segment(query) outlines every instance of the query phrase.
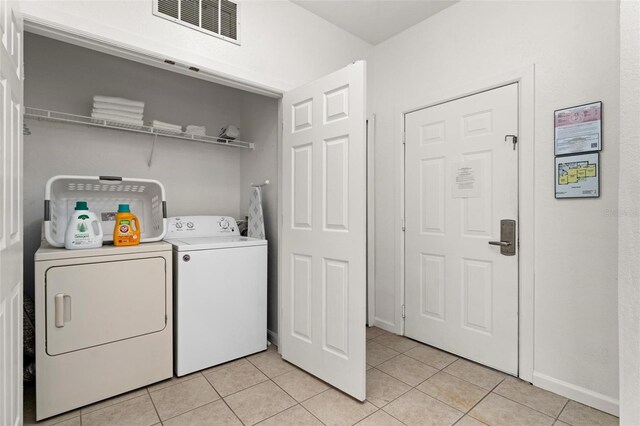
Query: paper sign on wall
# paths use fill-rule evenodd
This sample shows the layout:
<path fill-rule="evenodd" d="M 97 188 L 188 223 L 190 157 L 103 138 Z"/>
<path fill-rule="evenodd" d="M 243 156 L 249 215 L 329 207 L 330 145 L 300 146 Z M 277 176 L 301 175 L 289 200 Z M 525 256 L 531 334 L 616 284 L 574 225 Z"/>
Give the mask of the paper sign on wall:
<path fill-rule="evenodd" d="M 479 160 L 472 160 L 452 164 L 452 182 L 453 186 L 452 191 L 452 198 L 476 198 L 481 196 L 481 192 L 483 176 L 483 163 Z"/>

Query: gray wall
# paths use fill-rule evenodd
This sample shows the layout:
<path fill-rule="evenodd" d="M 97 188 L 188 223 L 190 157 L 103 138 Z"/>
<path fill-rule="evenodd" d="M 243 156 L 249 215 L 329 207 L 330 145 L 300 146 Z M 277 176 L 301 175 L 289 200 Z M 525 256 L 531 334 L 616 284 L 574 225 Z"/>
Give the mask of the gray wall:
<path fill-rule="evenodd" d="M 145 101 L 145 121 L 156 119 L 184 125 L 191 124 L 206 125 L 209 134 L 216 134 L 223 125 L 234 124 L 241 128 L 242 139 L 256 142 L 255 152 L 239 149 L 161 137 L 157 138 L 151 167 L 148 162 L 154 141 L 154 136 L 67 124 L 25 120 L 32 134 L 24 138 L 25 291 L 33 295 L 33 256 L 40 243 L 45 183 L 50 177 L 61 174 L 82 175 L 116 175 L 130 177 L 157 179 L 165 186 L 169 215 L 214 214 L 245 217 L 248 183 L 242 177 L 243 170 L 260 170 L 261 179 L 275 179 L 277 164 L 275 154 L 277 115 L 277 100 L 267 98 L 111 56 L 28 33 L 25 37 L 25 106 L 85 115 L 90 115 L 93 96 L 97 94 L 123 97 Z M 266 191 L 265 208 L 268 221 L 277 203 L 275 191 Z M 267 227 L 268 236 L 276 237 L 275 216 Z M 270 266 L 275 265 L 276 245 L 270 244 Z M 264 151 L 271 155 L 264 157 L 259 154 Z M 276 289 L 274 280 L 269 288 Z M 268 310 L 275 312 L 275 305 Z"/>

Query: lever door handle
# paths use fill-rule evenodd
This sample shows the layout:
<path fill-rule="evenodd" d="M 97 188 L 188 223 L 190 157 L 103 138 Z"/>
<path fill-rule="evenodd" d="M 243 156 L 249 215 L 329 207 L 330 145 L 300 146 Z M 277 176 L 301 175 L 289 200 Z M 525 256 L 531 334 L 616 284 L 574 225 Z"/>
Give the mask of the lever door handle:
<path fill-rule="evenodd" d="M 503 241 L 489 241 L 488 244 L 496 246 L 499 246 L 506 247 L 511 245 L 511 242 Z"/>

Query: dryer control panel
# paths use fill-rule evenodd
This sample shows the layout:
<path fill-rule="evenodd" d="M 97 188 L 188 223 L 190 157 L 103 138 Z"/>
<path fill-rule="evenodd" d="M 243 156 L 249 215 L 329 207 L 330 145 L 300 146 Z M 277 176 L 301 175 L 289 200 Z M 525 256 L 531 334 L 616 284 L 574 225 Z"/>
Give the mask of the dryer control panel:
<path fill-rule="evenodd" d="M 240 235 L 237 224 L 234 218 L 227 216 L 182 216 L 180 217 L 172 217 L 168 218 L 168 230 L 165 239 L 180 238 L 212 237 L 231 236 L 235 236 Z"/>

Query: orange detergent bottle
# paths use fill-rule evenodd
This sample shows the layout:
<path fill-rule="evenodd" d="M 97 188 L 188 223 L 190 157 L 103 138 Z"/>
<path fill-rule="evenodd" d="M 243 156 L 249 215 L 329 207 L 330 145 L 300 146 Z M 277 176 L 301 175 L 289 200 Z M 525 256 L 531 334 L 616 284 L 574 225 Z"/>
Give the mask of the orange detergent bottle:
<path fill-rule="evenodd" d="M 116 215 L 115 228 L 114 226 L 113 241 L 114 245 L 119 246 L 123 246 L 138 245 L 140 241 L 140 227 L 138 218 L 130 212 L 129 204 L 119 204 L 118 211 Z"/>

